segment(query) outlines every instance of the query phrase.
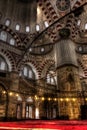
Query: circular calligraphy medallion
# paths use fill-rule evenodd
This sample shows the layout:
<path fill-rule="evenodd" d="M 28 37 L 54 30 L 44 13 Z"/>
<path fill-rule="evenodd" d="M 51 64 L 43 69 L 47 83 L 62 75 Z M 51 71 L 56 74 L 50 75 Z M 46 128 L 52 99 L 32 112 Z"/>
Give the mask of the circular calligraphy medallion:
<path fill-rule="evenodd" d="M 57 0 L 56 3 L 57 8 L 61 11 L 63 11 L 67 10 L 70 6 L 70 0 Z"/>

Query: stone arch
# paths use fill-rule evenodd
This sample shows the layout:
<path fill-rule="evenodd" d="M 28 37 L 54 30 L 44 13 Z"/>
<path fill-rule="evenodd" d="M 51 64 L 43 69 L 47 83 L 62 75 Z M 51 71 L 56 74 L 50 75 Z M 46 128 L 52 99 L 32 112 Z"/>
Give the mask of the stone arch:
<path fill-rule="evenodd" d="M 23 60 L 19 66 L 18 65 L 18 70 L 21 71 L 21 70 L 25 64 L 27 65 L 31 65 L 30 66 L 34 72 L 35 74 L 35 79 L 38 79 L 39 77 L 39 70 L 36 63 L 35 62 L 31 60 L 28 60 L 24 62 Z"/>
<path fill-rule="evenodd" d="M 56 63 L 52 60 L 46 60 L 42 65 L 40 70 L 41 74 L 40 72 L 40 78 L 42 78 L 46 77 L 47 72 L 48 72 L 50 67 L 54 65 Z"/>
<path fill-rule="evenodd" d="M 16 33 L 12 31 L 13 30 L 8 27 L 4 25 L 0 24 L 0 29 L 2 29 L 2 31 L 6 31 L 7 32 L 15 39 L 17 46 L 20 46 L 21 42 L 21 40 Z"/>
<path fill-rule="evenodd" d="M 13 58 L 10 53 L 2 49 L 0 53 L 1 56 L 4 57 L 8 65 L 9 69 L 9 71 L 16 70 L 15 63 L 15 62 Z"/>
<path fill-rule="evenodd" d="M 35 78 L 38 79 L 38 72 L 35 65 L 30 62 L 27 64 L 30 65 L 30 66 L 34 72 L 35 74 Z"/>

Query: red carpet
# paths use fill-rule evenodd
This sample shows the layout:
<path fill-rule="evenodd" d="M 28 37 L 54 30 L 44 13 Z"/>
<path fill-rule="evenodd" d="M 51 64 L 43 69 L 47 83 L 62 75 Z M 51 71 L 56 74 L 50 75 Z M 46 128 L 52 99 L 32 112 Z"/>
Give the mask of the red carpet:
<path fill-rule="evenodd" d="M 15 130 L 13 129 L 20 130 L 87 130 L 87 121 L 65 121 L 51 120 L 30 120 L 28 121 L 11 122 L 0 122 L 0 130 Z"/>

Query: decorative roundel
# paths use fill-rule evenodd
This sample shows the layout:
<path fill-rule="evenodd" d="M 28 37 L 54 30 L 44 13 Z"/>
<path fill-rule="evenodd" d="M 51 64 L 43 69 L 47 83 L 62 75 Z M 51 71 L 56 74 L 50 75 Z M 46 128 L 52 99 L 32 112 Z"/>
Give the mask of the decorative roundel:
<path fill-rule="evenodd" d="M 61 11 L 63 11 L 67 10 L 70 6 L 70 0 L 57 0 L 56 3 L 57 8 Z"/>
<path fill-rule="evenodd" d="M 63 28 L 59 30 L 59 33 L 60 37 L 64 38 L 68 38 L 70 34 L 70 30 L 67 28 Z"/>

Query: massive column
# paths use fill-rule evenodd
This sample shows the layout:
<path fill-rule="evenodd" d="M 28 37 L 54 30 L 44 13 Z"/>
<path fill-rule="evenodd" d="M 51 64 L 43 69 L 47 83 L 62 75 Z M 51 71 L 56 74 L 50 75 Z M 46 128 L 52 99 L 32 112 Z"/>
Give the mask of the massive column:
<path fill-rule="evenodd" d="M 16 114 L 17 102 L 17 96 L 16 95 L 18 90 L 19 84 L 19 73 L 14 71 L 13 70 L 10 74 L 10 80 L 11 78 L 10 84 L 10 88 L 8 96 L 8 101 L 9 99 L 8 106 L 8 118 L 14 118 L 12 119 L 16 118 Z"/>
<path fill-rule="evenodd" d="M 57 78 L 59 94 L 58 93 L 59 98 L 58 102 L 59 106 L 59 116 L 69 116 L 69 119 L 78 119 L 80 114 L 80 100 L 77 96 L 77 92 L 80 91 L 81 91 L 80 79 L 79 78 L 78 71 L 78 67 L 76 54 L 75 49 L 75 43 L 70 39 L 69 38 L 69 30 L 67 29 L 61 29 L 60 32 L 59 31 L 61 37 L 59 41 L 56 43 L 55 48 L 55 56 L 57 72 Z"/>

